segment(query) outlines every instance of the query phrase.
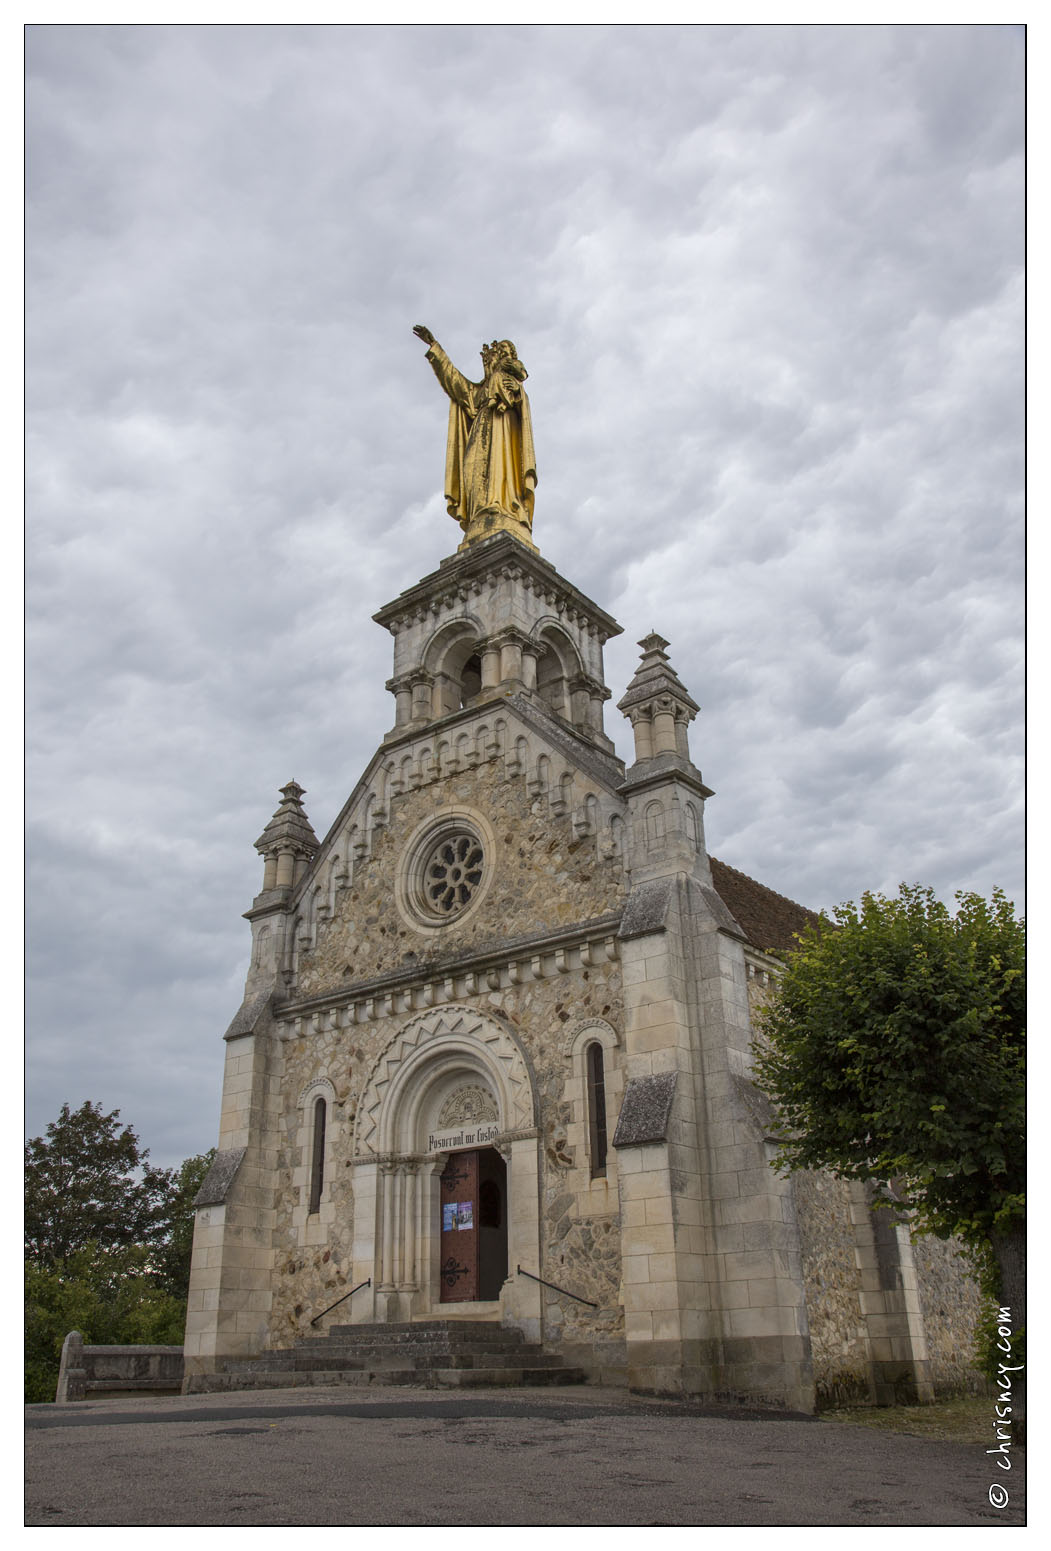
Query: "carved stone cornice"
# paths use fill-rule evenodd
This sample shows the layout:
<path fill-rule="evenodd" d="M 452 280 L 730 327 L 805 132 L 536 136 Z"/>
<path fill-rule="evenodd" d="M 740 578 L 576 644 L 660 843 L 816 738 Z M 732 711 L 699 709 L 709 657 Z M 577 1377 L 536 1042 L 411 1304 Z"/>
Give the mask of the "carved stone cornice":
<path fill-rule="evenodd" d="M 588 921 L 562 931 L 509 940 L 490 950 L 456 956 L 445 962 L 422 965 L 329 991 L 313 997 L 288 1000 L 274 1009 L 274 1018 L 289 1027 L 285 1038 L 302 1037 L 331 1028 L 333 1018 L 339 1027 L 418 1012 L 475 995 L 486 996 L 490 990 L 551 978 L 574 969 L 614 962 L 619 955 L 616 937 L 621 918 L 619 913 Z"/>
<path fill-rule="evenodd" d="M 511 533 L 499 533 L 493 538 L 472 544 L 469 549 L 443 561 L 438 571 L 430 574 L 373 615 L 373 619 L 396 635 L 416 621 L 446 609 L 460 610 L 471 596 L 501 580 L 512 580 L 558 609 L 577 624 L 597 634 L 602 643 L 622 632 L 622 628 L 612 617 L 561 576 L 549 562 L 524 547 Z"/>

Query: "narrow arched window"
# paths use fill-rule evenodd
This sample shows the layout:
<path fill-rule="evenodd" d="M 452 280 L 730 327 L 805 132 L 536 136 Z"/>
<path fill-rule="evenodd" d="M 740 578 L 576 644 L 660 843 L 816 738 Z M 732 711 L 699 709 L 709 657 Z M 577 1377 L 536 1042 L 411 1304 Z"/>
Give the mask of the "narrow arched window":
<path fill-rule="evenodd" d="M 308 1214 L 318 1213 L 324 1181 L 325 1138 L 326 1128 L 326 1100 L 319 1096 L 314 1105 L 313 1131 Z"/>
<path fill-rule="evenodd" d="M 586 1061 L 591 1177 L 606 1177 L 607 1137 L 603 1050 L 600 1043 L 592 1042 L 586 1049 Z"/>

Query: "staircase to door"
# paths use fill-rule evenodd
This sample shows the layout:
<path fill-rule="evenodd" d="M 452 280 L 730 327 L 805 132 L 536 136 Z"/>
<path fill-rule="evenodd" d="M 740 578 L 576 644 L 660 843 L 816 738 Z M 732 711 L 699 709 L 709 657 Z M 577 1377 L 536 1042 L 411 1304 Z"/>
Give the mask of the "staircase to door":
<path fill-rule="evenodd" d="M 202 1393 L 315 1386 L 407 1385 L 430 1388 L 580 1384 L 588 1380 L 585 1370 L 564 1365 L 560 1358 L 524 1341 L 521 1332 L 488 1322 L 455 1319 L 399 1324 L 334 1326 L 326 1335 L 301 1339 L 294 1347 L 268 1352 L 251 1359 L 223 1359 L 219 1372 L 190 1377 L 186 1393 Z"/>

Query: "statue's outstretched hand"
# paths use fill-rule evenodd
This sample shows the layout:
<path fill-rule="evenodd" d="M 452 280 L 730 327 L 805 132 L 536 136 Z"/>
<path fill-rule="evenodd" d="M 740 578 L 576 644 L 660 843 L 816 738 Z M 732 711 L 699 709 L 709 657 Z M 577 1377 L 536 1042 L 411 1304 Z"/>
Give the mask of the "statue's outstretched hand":
<path fill-rule="evenodd" d="M 434 337 L 430 330 L 424 325 L 418 324 L 413 327 L 413 333 L 429 346 L 434 345 L 436 342 Z"/>

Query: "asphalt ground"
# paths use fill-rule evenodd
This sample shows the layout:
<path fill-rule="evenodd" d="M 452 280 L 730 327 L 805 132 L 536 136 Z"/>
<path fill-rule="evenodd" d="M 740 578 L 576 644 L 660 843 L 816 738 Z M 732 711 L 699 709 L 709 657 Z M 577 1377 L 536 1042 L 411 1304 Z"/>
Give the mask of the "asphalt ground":
<path fill-rule="evenodd" d="M 372 1387 L 253 1392 L 214 1396 L 96 1399 L 65 1406 L 27 1406 L 27 1526 L 999 1526 L 1023 1524 L 1022 1452 L 1014 1448 L 1006 1474 L 979 1446 L 936 1441 L 796 1416 L 627 1399 L 623 1391 L 594 1389 L 445 1392 Z M 990 1503 L 990 1486 L 1008 1492 L 1003 1507 Z"/>

